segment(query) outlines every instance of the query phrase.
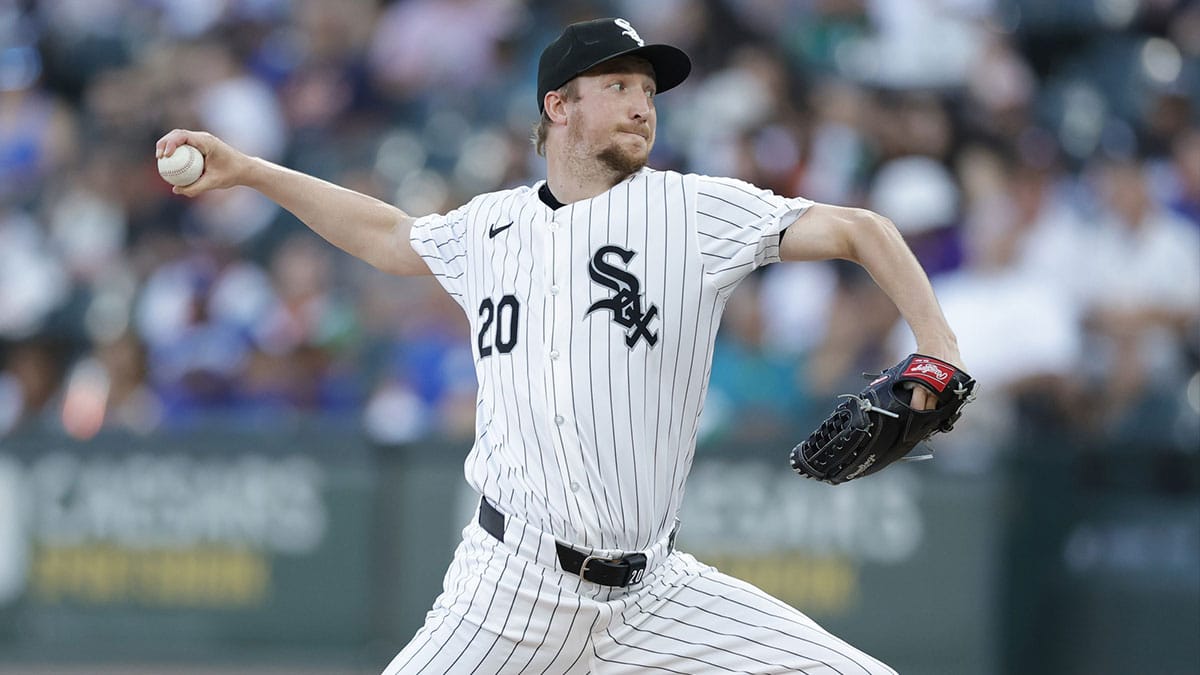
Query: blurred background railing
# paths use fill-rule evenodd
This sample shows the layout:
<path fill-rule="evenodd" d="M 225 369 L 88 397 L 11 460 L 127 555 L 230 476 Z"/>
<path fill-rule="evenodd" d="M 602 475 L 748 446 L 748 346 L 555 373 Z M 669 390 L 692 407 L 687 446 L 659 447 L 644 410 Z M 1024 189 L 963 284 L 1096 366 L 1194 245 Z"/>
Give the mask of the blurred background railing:
<path fill-rule="evenodd" d="M 473 431 L 475 385 L 466 320 L 432 280 L 387 278 L 323 243 L 290 216 L 250 192 L 233 190 L 192 201 L 174 196 L 154 172 L 153 141 L 174 126 L 211 130 L 242 149 L 391 201 L 415 215 L 450 209 L 480 192 L 538 180 L 544 172 L 527 139 L 536 116 L 533 81 L 539 50 L 571 19 L 624 15 L 646 39 L 682 45 L 696 62 L 690 81 L 661 97 L 654 167 L 740 177 L 782 193 L 875 209 L 894 219 L 929 272 L 982 392 L 953 435 L 938 442 L 938 459 L 833 491 L 794 480 L 780 459 L 834 397 L 912 347 L 890 304 L 857 269 L 838 264 L 773 265 L 747 280 L 729 304 L 714 361 L 699 459 L 688 494 L 683 541 L 694 552 L 781 595 L 841 634 L 914 673 L 1188 673 L 1200 670 L 1200 497 L 1196 490 L 1200 416 L 1200 8 L 1178 0 L 662 0 L 345 0 L 226 0 L 222 2 L 0 0 L 0 671 L 29 672 L 45 663 L 247 664 L 316 664 L 375 673 L 420 622 L 469 507 L 460 465 Z"/>

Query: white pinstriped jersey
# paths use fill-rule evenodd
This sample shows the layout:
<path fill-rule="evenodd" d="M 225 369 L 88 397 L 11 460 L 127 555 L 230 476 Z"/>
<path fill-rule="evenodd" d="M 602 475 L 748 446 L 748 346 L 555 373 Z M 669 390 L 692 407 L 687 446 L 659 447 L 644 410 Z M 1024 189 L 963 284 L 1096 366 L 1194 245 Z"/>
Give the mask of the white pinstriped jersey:
<path fill-rule="evenodd" d="M 728 294 L 755 268 L 778 260 L 781 234 L 812 202 L 782 197 L 737 180 L 643 169 L 601 195 L 553 210 L 540 199 L 536 186 L 484 194 L 450 213 L 419 218 L 412 228 L 411 244 L 471 319 L 478 386 L 476 438 L 464 469 L 469 483 L 500 509 L 568 543 L 599 549 L 640 550 L 665 537 L 673 527 L 694 453 L 699 417 L 708 385 L 715 336 Z"/>

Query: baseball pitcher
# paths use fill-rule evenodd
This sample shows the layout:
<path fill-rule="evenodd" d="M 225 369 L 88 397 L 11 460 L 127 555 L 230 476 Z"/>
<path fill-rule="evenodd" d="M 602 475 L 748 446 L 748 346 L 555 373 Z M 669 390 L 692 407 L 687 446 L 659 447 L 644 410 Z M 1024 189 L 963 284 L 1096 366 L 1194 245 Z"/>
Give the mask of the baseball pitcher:
<path fill-rule="evenodd" d="M 891 222 L 878 214 L 776 195 L 742 181 L 655 170 L 645 166 L 656 137 L 657 95 L 683 82 L 692 66 L 684 52 L 672 46 L 648 43 L 623 18 L 572 23 L 541 55 L 537 80 L 536 149 L 546 158 L 547 180 L 525 187 L 481 195 L 449 213 L 415 218 L 381 201 L 246 155 L 206 133 L 174 130 L 156 144 L 159 157 L 189 143 L 205 154 L 205 172 L 195 184 L 174 189 L 187 196 L 236 185 L 250 186 L 282 205 L 331 243 L 386 272 L 405 275 L 433 274 L 469 317 L 478 385 L 476 436 L 464 472 L 481 499 L 424 625 L 384 671 L 388 675 L 416 673 L 893 673 L 889 667 L 827 632 L 798 610 L 675 549 L 678 513 L 693 456 L 717 330 L 725 303 L 742 278 L 767 263 L 842 258 L 864 265 L 913 329 L 920 352 L 847 400 L 790 457 L 798 473 L 835 483 L 866 476 L 904 455 L 921 438 L 950 428 L 973 383 L 960 371 L 958 348 L 924 273 Z"/>

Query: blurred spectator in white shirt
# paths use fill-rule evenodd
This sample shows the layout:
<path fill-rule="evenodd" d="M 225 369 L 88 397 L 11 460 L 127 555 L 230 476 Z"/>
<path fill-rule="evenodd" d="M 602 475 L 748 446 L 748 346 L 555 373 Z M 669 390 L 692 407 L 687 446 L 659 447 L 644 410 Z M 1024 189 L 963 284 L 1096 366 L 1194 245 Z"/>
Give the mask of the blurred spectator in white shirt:
<path fill-rule="evenodd" d="M 45 236 L 43 226 L 26 213 L 15 210 L 6 212 L 0 208 L 0 339 L 11 339 L 28 337 L 39 331 L 48 317 L 66 301 L 70 290 L 70 281 L 64 266 Z"/>
<path fill-rule="evenodd" d="M 1084 363 L 1097 385 L 1103 424 L 1114 433 L 1122 433 L 1135 418 L 1140 419 L 1143 427 L 1154 428 L 1154 419 L 1146 416 L 1165 413 L 1181 397 L 1184 383 L 1191 374 L 1187 368 L 1187 340 L 1195 336 L 1200 317 L 1200 229 L 1152 198 L 1141 162 L 1108 159 L 1094 171 L 1101 207 L 1088 267 L 1080 271 L 1087 280 L 1085 304 L 1089 357 Z"/>
<path fill-rule="evenodd" d="M 953 436 L 937 442 L 970 451 L 946 453 L 946 465 L 968 470 L 983 470 L 990 466 L 995 453 L 1008 445 L 1021 428 L 1022 401 L 1030 401 L 1039 416 L 1039 428 L 1066 428 L 1072 425 L 1076 366 L 1082 356 L 1079 304 L 1069 276 L 1081 267 L 1083 254 L 1074 216 L 1055 195 L 1053 173 L 1013 164 L 980 147 L 966 151 L 960 165 L 966 197 L 965 234 L 967 265 L 934 281 L 940 304 L 956 332 L 967 371 L 981 383 L 971 413 L 963 417 Z M 892 337 L 898 355 L 916 349 L 910 332 L 899 324 Z"/>

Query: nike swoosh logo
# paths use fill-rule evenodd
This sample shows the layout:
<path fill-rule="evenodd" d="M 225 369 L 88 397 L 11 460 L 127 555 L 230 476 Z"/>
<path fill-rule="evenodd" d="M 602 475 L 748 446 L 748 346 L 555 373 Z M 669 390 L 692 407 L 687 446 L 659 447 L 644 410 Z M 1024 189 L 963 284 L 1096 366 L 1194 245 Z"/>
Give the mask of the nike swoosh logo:
<path fill-rule="evenodd" d="M 494 225 L 489 226 L 488 234 L 489 238 L 494 238 L 500 233 L 512 227 L 514 222 L 510 221 L 508 224 L 501 227 L 498 227 Z"/>

